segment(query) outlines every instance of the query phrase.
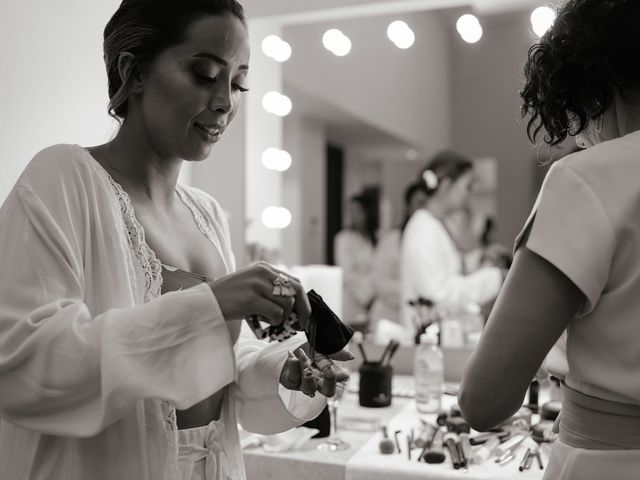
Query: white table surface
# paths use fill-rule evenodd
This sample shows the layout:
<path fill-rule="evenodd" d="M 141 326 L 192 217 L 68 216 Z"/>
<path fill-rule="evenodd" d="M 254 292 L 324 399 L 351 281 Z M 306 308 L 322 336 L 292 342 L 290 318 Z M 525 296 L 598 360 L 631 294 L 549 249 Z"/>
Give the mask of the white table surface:
<path fill-rule="evenodd" d="M 468 471 L 454 470 L 447 454 L 447 460 L 442 464 L 429 464 L 415 461 L 421 451 L 413 450 L 413 461 L 408 461 L 406 449 L 406 436 L 412 428 L 418 429 L 421 417 L 435 424 L 435 415 L 418 414 L 413 399 L 394 397 L 391 406 L 384 408 L 367 408 L 359 406 L 357 393 L 345 392 L 338 411 L 338 435 L 352 446 L 347 450 L 334 452 L 320 451 L 315 447 L 325 439 L 312 439 L 299 450 L 280 453 L 266 453 L 261 447 L 244 449 L 244 457 L 248 480 L 304 479 L 313 480 L 374 480 L 391 479 L 395 480 L 454 479 L 476 480 L 505 479 L 538 480 L 542 478 L 543 472 L 534 461 L 530 471 L 518 472 L 518 466 L 526 448 L 522 447 L 516 453 L 516 459 L 503 466 L 498 465 L 491 459 L 481 465 L 469 465 Z M 378 446 L 381 436 L 378 425 L 386 425 L 392 439 L 395 431 L 400 430 L 401 452 L 388 455 L 379 454 Z M 413 388 L 413 379 L 409 376 L 394 376 L 394 390 L 407 391 Z M 456 403 L 455 397 L 444 395 L 442 407 L 447 408 Z M 542 449 L 543 462 L 546 466 L 548 449 Z M 356 383 L 358 379 L 352 378 L 352 382 Z"/>

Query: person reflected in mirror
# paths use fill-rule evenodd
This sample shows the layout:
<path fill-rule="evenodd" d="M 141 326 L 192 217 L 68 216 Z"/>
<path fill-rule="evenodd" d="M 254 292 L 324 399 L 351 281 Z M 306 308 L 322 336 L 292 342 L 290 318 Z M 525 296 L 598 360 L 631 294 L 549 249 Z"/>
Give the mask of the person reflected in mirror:
<path fill-rule="evenodd" d="M 472 272 L 465 272 L 463 257 L 447 227 L 445 220 L 449 216 L 467 208 L 470 194 L 474 180 L 473 163 L 458 152 L 447 150 L 435 155 L 423 171 L 421 177 L 421 185 L 428 198 L 424 207 L 414 213 L 407 225 L 402 238 L 401 261 L 401 285 L 402 321 L 407 329 L 414 333 L 414 311 L 408 302 L 421 297 L 429 300 L 437 306 L 451 310 L 464 309 L 470 304 L 482 304 L 495 298 L 502 284 L 504 273 L 502 269 L 486 264 Z"/>
<path fill-rule="evenodd" d="M 373 281 L 373 258 L 376 245 L 379 226 L 379 220 L 377 198 L 373 191 L 365 191 L 352 196 L 349 201 L 349 225 L 334 237 L 335 263 L 343 269 L 343 320 L 357 330 L 365 332 L 369 331 L 369 310 L 373 301 L 375 293 Z"/>
<path fill-rule="evenodd" d="M 399 324 L 401 311 L 400 304 L 400 262 L 401 238 L 405 228 L 413 213 L 424 206 L 428 197 L 421 183 L 413 182 L 405 189 L 403 201 L 404 205 L 403 220 L 399 226 L 384 233 L 376 247 L 373 260 L 373 279 L 375 291 L 375 298 L 370 311 L 371 329 L 375 331 L 379 320 L 384 319 Z M 379 338 L 384 343 L 388 342 L 389 338 Z"/>

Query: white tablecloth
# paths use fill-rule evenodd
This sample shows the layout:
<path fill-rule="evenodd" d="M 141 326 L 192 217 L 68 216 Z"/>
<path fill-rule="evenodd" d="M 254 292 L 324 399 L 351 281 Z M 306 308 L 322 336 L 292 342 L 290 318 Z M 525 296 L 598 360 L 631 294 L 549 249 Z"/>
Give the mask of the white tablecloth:
<path fill-rule="evenodd" d="M 519 449 L 514 460 L 504 466 L 497 465 L 492 458 L 482 465 L 469 465 L 468 472 L 454 470 L 448 455 L 444 464 L 428 464 L 414 460 L 421 451 L 414 449 L 412 462 L 407 459 L 406 446 L 406 436 L 412 428 L 418 429 L 421 417 L 435 424 L 435 415 L 418 414 L 413 399 L 394 397 L 390 407 L 376 409 L 360 407 L 356 393 L 345 393 L 338 415 L 339 436 L 351 445 L 351 449 L 335 452 L 318 451 L 315 447 L 324 439 L 312 439 L 301 450 L 278 453 L 266 453 L 260 448 L 246 449 L 244 455 L 248 480 L 276 480 L 288 479 L 321 480 L 389 480 L 461 479 L 469 480 L 506 479 L 540 480 L 544 474 L 535 461 L 529 471 L 519 472 L 518 466 L 526 448 Z M 381 424 L 386 425 L 391 439 L 395 431 L 401 430 L 400 441 L 402 452 L 389 455 L 379 453 L 378 445 L 382 435 L 376 426 Z M 395 376 L 393 390 L 406 391 L 412 389 L 413 381 L 410 376 Z M 443 407 L 447 408 L 456 403 L 455 396 L 443 396 Z M 547 464 L 547 449 L 542 449 L 543 464 Z M 368 426 L 370 431 L 363 431 Z"/>

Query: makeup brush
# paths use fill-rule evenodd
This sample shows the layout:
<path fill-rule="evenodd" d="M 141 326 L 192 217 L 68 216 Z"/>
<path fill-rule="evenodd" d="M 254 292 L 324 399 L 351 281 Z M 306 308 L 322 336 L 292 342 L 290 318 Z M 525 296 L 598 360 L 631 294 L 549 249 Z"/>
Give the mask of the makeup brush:
<path fill-rule="evenodd" d="M 394 453 L 395 449 L 393 441 L 388 437 L 387 430 L 384 425 L 382 428 L 383 439 L 379 442 L 379 449 L 382 454 L 390 454 Z"/>
<path fill-rule="evenodd" d="M 442 442 L 440 436 L 441 432 L 440 429 L 436 429 L 433 434 L 433 435 L 423 449 L 419 458 L 426 462 L 430 464 L 437 464 L 444 463 L 446 458 L 444 452 L 442 448 Z"/>

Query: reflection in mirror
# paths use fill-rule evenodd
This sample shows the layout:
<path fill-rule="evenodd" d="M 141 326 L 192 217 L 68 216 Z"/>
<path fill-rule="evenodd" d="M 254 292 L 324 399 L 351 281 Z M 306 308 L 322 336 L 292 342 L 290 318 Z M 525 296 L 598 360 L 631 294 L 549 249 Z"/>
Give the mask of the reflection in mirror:
<path fill-rule="evenodd" d="M 463 41 L 456 29 L 456 20 L 470 9 L 462 7 L 438 10 L 425 10 L 284 25 L 278 34 L 292 46 L 292 56 L 282 64 L 282 91 L 290 98 L 294 108 L 282 121 L 282 148 L 292 156 L 291 166 L 281 174 L 282 203 L 292 214 L 291 224 L 282 231 L 282 247 L 261 252 L 271 260 L 289 266 L 325 264 L 343 266 L 343 320 L 370 334 L 373 341 L 379 320 L 388 320 L 391 328 L 406 328 L 400 316 L 399 263 L 402 227 L 406 224 L 408 191 L 418 180 L 427 162 L 439 151 L 452 148 L 473 160 L 474 170 L 468 206 L 442 219 L 458 250 L 465 255 L 497 242 L 509 250 L 532 205 L 538 178 L 536 161 L 541 156 L 528 145 L 523 125 L 518 123 L 520 78 L 523 58 L 536 38 L 529 22 L 530 10 L 525 2 L 513 2 L 517 9 L 507 7 L 475 12 L 483 27 L 482 39 L 472 44 Z M 373 209 L 378 211 L 375 237 L 357 232 L 353 198 L 376 191 Z M 388 26 L 399 19 L 407 23 L 416 38 L 410 48 L 400 48 L 386 34 Z M 322 43 L 323 34 L 333 28 L 339 29 L 352 43 L 347 55 L 332 54 Z M 360 281 L 344 270 L 354 266 L 374 277 Z M 373 275 L 376 256 L 388 262 Z M 386 287 L 392 300 L 381 302 Z M 352 237 L 351 242 L 340 240 L 340 235 Z M 405 331 L 406 344 L 414 338 Z"/>

